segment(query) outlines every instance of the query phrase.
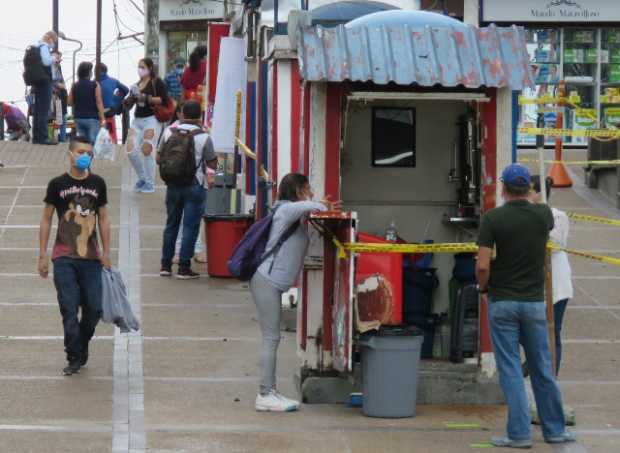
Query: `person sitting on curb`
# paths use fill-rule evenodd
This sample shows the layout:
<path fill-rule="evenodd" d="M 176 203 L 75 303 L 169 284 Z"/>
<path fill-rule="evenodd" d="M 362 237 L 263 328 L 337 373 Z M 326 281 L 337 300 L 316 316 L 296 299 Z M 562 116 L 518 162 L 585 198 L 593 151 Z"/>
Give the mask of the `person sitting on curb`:
<path fill-rule="evenodd" d="M 43 278 L 47 278 L 49 273 L 49 258 L 47 250 L 54 212 L 58 215 L 58 229 L 52 253 L 54 269 L 53 277 L 64 328 L 64 343 L 68 364 L 63 370 L 64 375 L 76 374 L 87 364 L 89 356 L 89 343 L 102 314 L 102 267 L 111 268 L 110 251 L 110 224 L 107 207 L 107 188 L 104 179 L 90 171 L 93 149 L 87 137 L 77 137 L 70 142 L 68 154 L 71 165 L 69 171 L 51 180 L 48 184 L 39 234 L 39 248 L 38 273 Z M 99 248 L 97 236 L 98 226 L 103 254 Z M 81 319 L 77 316 L 81 310 Z"/>

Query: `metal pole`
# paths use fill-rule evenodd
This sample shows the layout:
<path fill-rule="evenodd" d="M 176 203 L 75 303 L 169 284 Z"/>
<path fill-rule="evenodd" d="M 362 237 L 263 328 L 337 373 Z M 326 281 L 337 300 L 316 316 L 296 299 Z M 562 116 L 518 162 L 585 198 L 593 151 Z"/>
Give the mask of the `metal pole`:
<path fill-rule="evenodd" d="M 53 0 L 53 30 L 57 35 L 59 32 L 59 0 Z M 58 42 L 57 44 L 57 49 L 58 47 Z"/>
<path fill-rule="evenodd" d="M 100 79 L 100 74 L 101 52 L 101 37 L 102 15 L 102 0 L 97 0 L 97 15 L 96 38 L 96 64 L 95 77 L 98 82 Z"/>

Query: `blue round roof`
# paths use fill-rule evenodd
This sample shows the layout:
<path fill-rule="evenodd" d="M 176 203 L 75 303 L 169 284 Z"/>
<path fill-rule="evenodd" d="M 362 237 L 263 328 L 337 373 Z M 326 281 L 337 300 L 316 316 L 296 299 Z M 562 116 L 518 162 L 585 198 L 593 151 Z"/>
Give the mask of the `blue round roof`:
<path fill-rule="evenodd" d="M 400 26 L 407 25 L 419 27 L 429 26 L 439 28 L 450 27 L 454 28 L 467 27 L 463 22 L 444 15 L 425 11 L 397 10 L 395 11 L 386 11 L 378 12 L 354 19 L 345 25 L 347 28 L 351 28 L 361 26 L 365 27 L 388 26 Z"/>
<path fill-rule="evenodd" d="M 312 24 L 331 25 L 344 24 L 360 17 L 382 11 L 393 10 L 398 10 L 395 6 L 375 1 L 364 1 L 359 0 L 355 1 L 342 1 L 328 4 L 312 9 Z"/>

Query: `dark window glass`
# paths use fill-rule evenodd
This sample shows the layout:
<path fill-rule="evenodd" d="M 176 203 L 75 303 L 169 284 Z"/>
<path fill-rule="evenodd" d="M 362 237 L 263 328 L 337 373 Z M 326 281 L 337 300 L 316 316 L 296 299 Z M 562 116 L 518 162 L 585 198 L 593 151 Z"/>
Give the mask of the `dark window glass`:
<path fill-rule="evenodd" d="M 377 108 L 373 108 L 372 129 L 372 165 L 376 167 L 415 167 L 415 108 Z"/>

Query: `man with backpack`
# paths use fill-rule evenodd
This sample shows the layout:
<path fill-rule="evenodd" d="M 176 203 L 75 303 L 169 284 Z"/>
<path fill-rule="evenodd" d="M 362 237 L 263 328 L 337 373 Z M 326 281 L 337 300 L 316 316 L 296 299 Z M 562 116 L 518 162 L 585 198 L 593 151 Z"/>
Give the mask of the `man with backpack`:
<path fill-rule="evenodd" d="M 183 107 L 183 120 L 179 126 L 168 128 L 164 133 L 162 143 L 156 158 L 160 170 L 160 174 L 167 186 L 166 200 L 167 220 L 164 232 L 160 275 L 164 277 L 172 276 L 172 261 L 174 256 L 176 240 L 183 217 L 183 238 L 180 252 L 179 269 L 176 278 L 183 280 L 199 278 L 199 274 L 191 270 L 191 262 L 204 210 L 206 199 L 206 181 L 207 167 L 214 169 L 217 167 L 217 159 L 211 138 L 201 127 L 201 107 L 197 101 L 187 101 Z"/>
<path fill-rule="evenodd" d="M 52 96 L 52 64 L 55 62 L 51 53 L 55 47 L 58 37 L 54 31 L 49 31 L 43 36 L 42 40 L 26 49 L 24 60 L 24 71 L 23 75 L 24 81 L 27 85 L 31 86 L 35 97 L 35 102 L 33 114 L 33 136 L 32 143 L 48 145 L 55 144 L 48 140 L 48 121 L 50 116 L 50 112 Z"/>

